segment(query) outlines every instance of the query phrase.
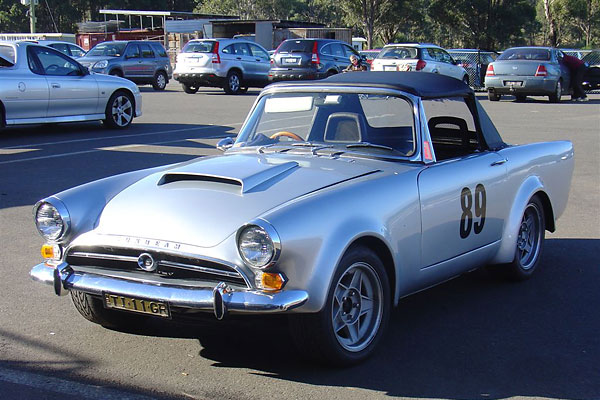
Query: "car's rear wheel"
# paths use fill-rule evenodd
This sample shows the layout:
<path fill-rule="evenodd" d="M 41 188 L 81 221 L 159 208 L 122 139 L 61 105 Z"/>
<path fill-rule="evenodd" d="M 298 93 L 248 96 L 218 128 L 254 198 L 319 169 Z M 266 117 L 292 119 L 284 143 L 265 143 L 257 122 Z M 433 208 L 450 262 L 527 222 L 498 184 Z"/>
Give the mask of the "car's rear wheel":
<path fill-rule="evenodd" d="M 147 317 L 126 312 L 109 310 L 104 307 L 102 300 L 80 291 L 72 290 L 70 292 L 73 303 L 78 312 L 85 318 L 90 321 L 101 325 L 108 328 L 126 329 L 130 329 L 138 326 L 149 318 Z"/>
<path fill-rule="evenodd" d="M 228 94 L 236 94 L 240 93 L 241 86 L 242 80 L 240 73 L 232 69 L 227 75 L 224 86 L 224 91 Z"/>
<path fill-rule="evenodd" d="M 489 92 L 488 90 L 488 99 L 491 101 L 499 101 L 501 97 L 501 95 L 494 92 L 490 90 Z"/>
<path fill-rule="evenodd" d="M 516 95 L 515 98 L 516 96 L 516 101 L 519 102 L 525 102 L 527 97 L 526 95 Z"/>
<path fill-rule="evenodd" d="M 123 91 L 116 91 L 110 98 L 106 106 L 104 123 L 107 127 L 115 129 L 123 129 L 128 127 L 131 123 L 134 117 L 135 112 L 134 109 L 134 101 L 131 95 Z"/>
<path fill-rule="evenodd" d="M 364 360 L 372 354 L 380 341 L 386 328 L 391 306 L 390 289 L 387 275 L 381 261 L 372 250 L 362 247 L 356 247 L 349 250 L 343 257 L 333 277 L 325 305 L 320 312 L 312 314 L 300 314 L 290 316 L 291 333 L 302 353 L 316 360 L 335 365 L 344 366 L 355 364 Z"/>
<path fill-rule="evenodd" d="M 190 94 L 194 94 L 198 92 L 199 88 L 199 86 L 190 85 L 188 84 L 182 83 L 182 87 L 185 93 Z"/>
<path fill-rule="evenodd" d="M 545 236 L 545 222 L 544 209 L 542 204 L 538 197 L 534 196 L 529 201 L 524 211 L 518 233 L 514 260 L 510 263 L 505 265 L 505 269 L 510 279 L 518 281 L 528 279 L 534 272 L 541 258 Z"/>
<path fill-rule="evenodd" d="M 240 94 L 247 93 L 247 92 L 249 88 L 247 87 L 241 87 L 239 91 Z"/>
<path fill-rule="evenodd" d="M 553 94 L 549 95 L 549 101 L 553 103 L 557 103 L 560 102 L 562 95 L 562 82 L 559 80 L 556 85 L 555 90 Z"/>
<path fill-rule="evenodd" d="M 168 78 L 166 73 L 164 71 L 160 71 L 155 74 L 155 76 L 152 85 L 154 90 L 156 90 L 160 91 L 165 89 L 168 82 Z"/>

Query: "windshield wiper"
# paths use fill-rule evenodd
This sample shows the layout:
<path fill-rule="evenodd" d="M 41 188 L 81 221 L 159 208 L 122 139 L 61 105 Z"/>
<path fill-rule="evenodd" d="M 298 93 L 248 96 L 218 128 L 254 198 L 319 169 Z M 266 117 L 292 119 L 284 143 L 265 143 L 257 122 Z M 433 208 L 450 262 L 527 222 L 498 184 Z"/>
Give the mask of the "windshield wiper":
<path fill-rule="evenodd" d="M 370 148 L 374 148 L 387 150 L 396 152 L 397 150 L 391 147 L 383 145 L 370 143 L 368 142 L 362 142 L 358 143 L 350 144 L 346 145 L 346 148 L 363 148 L 361 147 Z"/>

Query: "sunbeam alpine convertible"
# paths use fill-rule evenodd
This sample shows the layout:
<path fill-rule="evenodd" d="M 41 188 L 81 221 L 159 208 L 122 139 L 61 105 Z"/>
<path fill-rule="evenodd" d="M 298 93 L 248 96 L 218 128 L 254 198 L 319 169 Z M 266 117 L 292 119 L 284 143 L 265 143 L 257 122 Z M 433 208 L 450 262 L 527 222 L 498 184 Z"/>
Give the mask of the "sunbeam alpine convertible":
<path fill-rule="evenodd" d="M 481 266 L 492 264 L 516 281 L 529 278 L 539 265 L 546 230 L 554 231 L 556 220 L 566 208 L 574 161 L 573 144 L 563 141 L 514 146 L 505 144 L 469 86 L 453 78 L 420 72 L 374 72 L 337 75 L 321 81 L 272 84 L 261 92 L 235 141 L 227 137 L 217 145 L 225 153 L 183 163 L 122 174 L 86 184 L 40 200 L 34 207 L 35 224 L 46 241 L 41 250 L 45 261 L 31 269 L 31 278 L 52 285 L 59 296 L 70 292 L 75 307 L 88 320 L 112 327 L 150 316 L 165 318 L 211 312 L 220 320 L 234 313 L 287 313 L 292 335 L 302 352 L 332 364 L 345 365 L 360 362 L 372 353 L 383 336 L 392 306 L 405 296 Z"/>

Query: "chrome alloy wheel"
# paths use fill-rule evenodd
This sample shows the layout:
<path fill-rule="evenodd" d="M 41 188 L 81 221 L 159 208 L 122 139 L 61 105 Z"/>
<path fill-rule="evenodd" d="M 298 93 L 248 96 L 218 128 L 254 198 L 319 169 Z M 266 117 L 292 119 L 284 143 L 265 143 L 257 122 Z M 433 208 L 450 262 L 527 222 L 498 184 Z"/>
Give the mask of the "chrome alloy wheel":
<path fill-rule="evenodd" d="M 229 87 L 232 92 L 237 92 L 240 88 L 240 79 L 238 75 L 236 74 L 231 74 L 229 77 Z"/>
<path fill-rule="evenodd" d="M 534 203 L 530 203 L 525 210 L 517 238 L 517 254 L 521 267 L 525 270 L 532 268 L 536 261 L 540 250 L 542 239 L 542 214 L 538 207 L 538 205 Z"/>
<path fill-rule="evenodd" d="M 166 79 L 164 74 L 160 73 L 159 73 L 156 78 L 156 86 L 160 88 L 165 88 L 167 84 Z"/>
<path fill-rule="evenodd" d="M 126 95 L 120 95 L 114 98 L 111 109 L 111 114 L 112 118 L 116 125 L 120 127 L 124 127 L 129 124 L 133 117 L 133 108 L 132 104 L 130 100 Z"/>
<path fill-rule="evenodd" d="M 351 265 L 342 275 L 336 285 L 332 302 L 332 324 L 335 336 L 342 347 L 351 352 L 359 352 L 369 345 L 376 335 L 380 327 L 383 313 L 383 293 L 382 284 L 377 274 L 371 266 L 363 262 L 358 262 Z"/>

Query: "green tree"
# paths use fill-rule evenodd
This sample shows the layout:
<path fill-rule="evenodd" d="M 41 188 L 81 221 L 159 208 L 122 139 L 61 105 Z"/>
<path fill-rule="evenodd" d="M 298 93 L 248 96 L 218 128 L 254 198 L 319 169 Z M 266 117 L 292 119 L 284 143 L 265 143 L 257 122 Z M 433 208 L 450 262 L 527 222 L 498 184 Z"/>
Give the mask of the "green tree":
<path fill-rule="evenodd" d="M 20 0 L 0 0 L 0 33 L 29 32 L 29 19 L 27 15 L 28 8 L 20 4 Z"/>

